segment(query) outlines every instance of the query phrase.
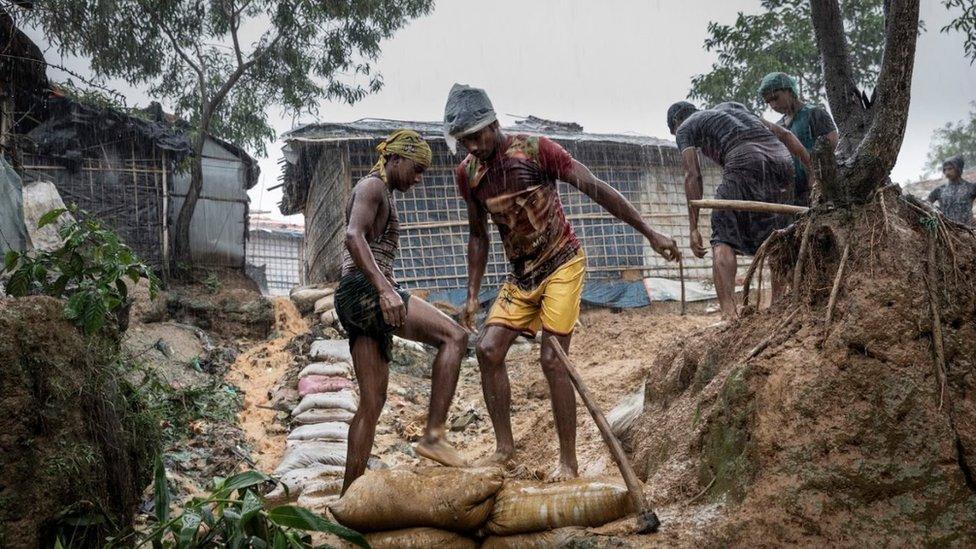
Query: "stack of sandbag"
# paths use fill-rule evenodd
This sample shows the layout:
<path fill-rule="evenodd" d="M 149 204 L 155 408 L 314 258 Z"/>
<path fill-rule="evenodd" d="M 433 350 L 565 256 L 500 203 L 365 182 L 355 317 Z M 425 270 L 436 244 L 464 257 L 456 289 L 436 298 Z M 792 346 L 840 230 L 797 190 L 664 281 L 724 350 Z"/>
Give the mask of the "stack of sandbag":
<path fill-rule="evenodd" d="M 358 398 L 354 382 L 347 340 L 316 340 L 312 345 L 310 356 L 315 362 L 310 363 L 299 373 L 298 390 L 301 399 L 291 412 L 293 427 L 287 438 L 285 453 L 276 471 L 287 491 L 282 487 L 269 494 L 269 498 L 276 500 L 290 500 L 309 507 L 321 507 L 336 499 L 340 491 L 346 458 L 349 424 L 358 407 Z"/>
<path fill-rule="evenodd" d="M 334 309 L 334 288 L 307 286 L 302 287 L 296 287 L 291 290 L 290 297 L 298 309 L 303 315 L 313 313 L 320 315 L 326 311 Z"/>
<path fill-rule="evenodd" d="M 507 481 L 496 496 L 490 519 L 481 532 L 487 536 L 484 547 L 506 548 L 511 547 L 557 547 L 582 534 L 580 527 L 595 527 L 614 521 L 632 512 L 632 504 L 625 487 L 617 483 L 592 479 L 576 479 L 557 483 L 545 483 L 515 480 Z"/>
<path fill-rule="evenodd" d="M 353 483 L 342 498 L 329 509 L 341 524 L 366 534 L 366 539 L 374 549 L 397 548 L 436 548 L 477 547 L 472 535 L 488 521 L 496 494 L 503 485 L 502 472 L 499 468 L 471 468 L 422 467 L 413 469 L 405 468 L 369 471 Z"/>

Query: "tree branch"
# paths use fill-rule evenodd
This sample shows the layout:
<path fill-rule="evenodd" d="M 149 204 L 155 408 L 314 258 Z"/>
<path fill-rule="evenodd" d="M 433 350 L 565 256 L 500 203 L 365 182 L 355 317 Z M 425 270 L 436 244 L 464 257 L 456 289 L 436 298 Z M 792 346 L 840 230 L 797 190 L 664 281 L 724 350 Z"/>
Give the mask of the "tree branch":
<path fill-rule="evenodd" d="M 238 31 L 240 23 L 239 15 L 244 8 L 242 5 L 239 9 L 233 9 L 227 10 L 227 3 L 221 1 L 221 7 L 225 14 L 229 20 L 229 24 L 235 55 L 237 61 L 238 67 L 244 65 L 243 57 L 239 42 Z"/>
<path fill-rule="evenodd" d="M 853 74 L 843 23 L 843 18 L 837 0 L 811 0 L 811 18 L 818 48 L 820 52 L 826 91 L 833 116 L 842 134 L 855 122 L 854 118 L 864 110 Z"/>
<path fill-rule="evenodd" d="M 910 101 L 913 70 L 918 32 L 919 0 L 891 0 L 887 19 L 884 55 L 876 89 L 876 101 L 872 108 L 874 116 L 867 134 L 857 152 L 856 159 L 866 154 L 878 160 L 875 177 L 881 179 L 886 177 L 894 165 L 904 137 Z"/>
<path fill-rule="evenodd" d="M 204 76 L 202 68 L 192 61 L 188 54 L 180 47 L 178 42 L 173 34 L 170 30 L 156 14 L 152 14 L 151 16 L 170 40 L 176 52 L 197 74 L 202 83 L 204 80 Z"/>

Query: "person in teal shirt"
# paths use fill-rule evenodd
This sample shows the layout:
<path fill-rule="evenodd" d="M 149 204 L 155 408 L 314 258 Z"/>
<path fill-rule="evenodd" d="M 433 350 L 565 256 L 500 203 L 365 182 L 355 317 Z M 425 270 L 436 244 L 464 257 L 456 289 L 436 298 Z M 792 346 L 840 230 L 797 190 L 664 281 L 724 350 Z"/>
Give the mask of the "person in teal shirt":
<path fill-rule="evenodd" d="M 773 110 L 783 116 L 777 123 L 792 132 L 810 153 L 820 136 L 825 136 L 834 148 L 839 138 L 837 128 L 830 114 L 822 106 L 806 104 L 801 100 L 797 82 L 793 77 L 781 72 L 768 73 L 763 79 L 759 88 L 759 95 Z M 794 163 L 796 183 L 795 197 L 797 205 L 810 206 L 811 191 L 806 170 L 802 163 L 794 155 Z"/>

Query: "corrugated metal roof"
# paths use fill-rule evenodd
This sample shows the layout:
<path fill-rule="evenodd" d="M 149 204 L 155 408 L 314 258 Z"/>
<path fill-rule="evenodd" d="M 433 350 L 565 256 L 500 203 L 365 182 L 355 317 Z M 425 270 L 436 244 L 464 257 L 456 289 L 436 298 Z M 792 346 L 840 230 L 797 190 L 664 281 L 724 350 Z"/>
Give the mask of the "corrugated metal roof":
<path fill-rule="evenodd" d="M 424 139 L 433 140 L 444 140 L 442 122 L 393 120 L 387 119 L 366 118 L 346 123 L 312 123 L 294 129 L 282 135 L 284 141 L 303 141 L 307 142 L 326 141 L 338 141 L 360 139 L 374 139 L 385 136 L 398 129 L 406 128 L 414 130 L 421 134 Z M 615 142 L 639 145 L 660 146 L 675 146 L 674 141 L 636 134 L 604 134 L 583 132 L 582 127 L 575 123 L 552 121 L 531 116 L 516 120 L 515 124 L 503 127 L 505 131 L 538 135 L 565 140 Z"/>

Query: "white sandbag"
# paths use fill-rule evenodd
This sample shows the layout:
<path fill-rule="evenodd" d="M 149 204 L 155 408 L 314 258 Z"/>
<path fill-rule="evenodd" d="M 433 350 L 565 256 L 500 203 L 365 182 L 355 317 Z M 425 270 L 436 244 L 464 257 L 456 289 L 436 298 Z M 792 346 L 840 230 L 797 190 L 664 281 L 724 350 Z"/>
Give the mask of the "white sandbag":
<path fill-rule="evenodd" d="M 394 335 L 393 338 L 393 346 L 401 348 L 410 351 L 420 353 L 427 353 L 427 347 L 422 343 L 399 337 Z"/>
<path fill-rule="evenodd" d="M 280 464 L 275 470 L 275 474 L 282 475 L 292 470 L 305 468 L 317 465 L 326 465 L 345 466 L 347 447 L 345 442 L 294 441 L 287 444 L 285 453 Z"/>
<path fill-rule="evenodd" d="M 338 318 L 337 313 L 334 308 L 321 313 L 320 317 L 320 321 L 323 327 L 331 327 L 335 326 L 338 322 Z"/>
<path fill-rule="evenodd" d="M 299 403 L 292 412 L 292 416 L 296 416 L 308 410 L 317 409 L 343 409 L 354 413 L 358 408 L 358 399 L 355 393 L 351 390 L 345 390 L 337 392 L 307 394 Z"/>
<path fill-rule="evenodd" d="M 311 344 L 309 356 L 314 360 L 326 362 L 344 362 L 351 363 L 352 359 L 349 346 L 349 341 L 344 339 L 331 340 L 323 339 L 318 339 Z"/>
<path fill-rule="evenodd" d="M 313 312 L 316 314 L 320 314 L 330 310 L 333 310 L 335 306 L 335 298 L 334 294 L 330 294 L 323 297 L 315 302 Z"/>
<path fill-rule="evenodd" d="M 68 212 L 62 213 L 54 223 L 38 229 L 38 223 L 41 217 L 48 212 L 66 207 L 54 183 L 47 181 L 36 181 L 23 186 L 23 209 L 24 221 L 28 234 L 28 245 L 30 249 L 41 251 L 51 251 L 62 246 L 63 242 L 59 234 L 59 230 L 74 219 Z"/>
<path fill-rule="evenodd" d="M 265 495 L 265 499 L 279 505 L 289 501 L 295 501 L 306 490 L 310 487 L 317 488 L 320 484 L 332 482 L 338 478 L 341 490 L 341 481 L 344 470 L 344 466 L 316 464 L 312 466 L 290 470 L 280 475 L 278 484 L 272 491 Z"/>
<path fill-rule="evenodd" d="M 321 299 L 334 293 L 334 289 L 329 288 L 296 287 L 290 293 L 290 298 L 302 314 L 307 314 L 313 311 L 316 302 Z"/>
<path fill-rule="evenodd" d="M 299 374 L 299 379 L 311 375 L 335 376 L 340 377 L 351 378 L 352 367 L 350 362 L 313 362 L 304 367 Z"/>
<path fill-rule="evenodd" d="M 355 414 L 345 409 L 312 409 L 303 412 L 293 417 L 292 422 L 299 424 L 312 424 L 338 422 L 350 423 Z"/>
<path fill-rule="evenodd" d="M 545 483 L 511 480 L 506 482 L 497 495 L 486 530 L 491 535 L 502 536 L 543 531 L 570 526 L 590 527 L 602 525 L 621 518 L 632 510 L 632 503 L 625 487 L 616 482 L 579 478 L 555 483 Z"/>
<path fill-rule="evenodd" d="M 623 437 L 627 434 L 638 417 L 643 413 L 645 395 L 643 383 L 639 391 L 624 398 L 607 414 L 606 418 L 611 427 L 612 432 L 618 437 Z"/>
<path fill-rule="evenodd" d="M 312 440 L 335 441 L 344 441 L 348 439 L 349 424 L 338 422 L 331 423 L 323 423 L 304 425 L 297 427 L 291 431 L 287 437 L 287 440 Z"/>

